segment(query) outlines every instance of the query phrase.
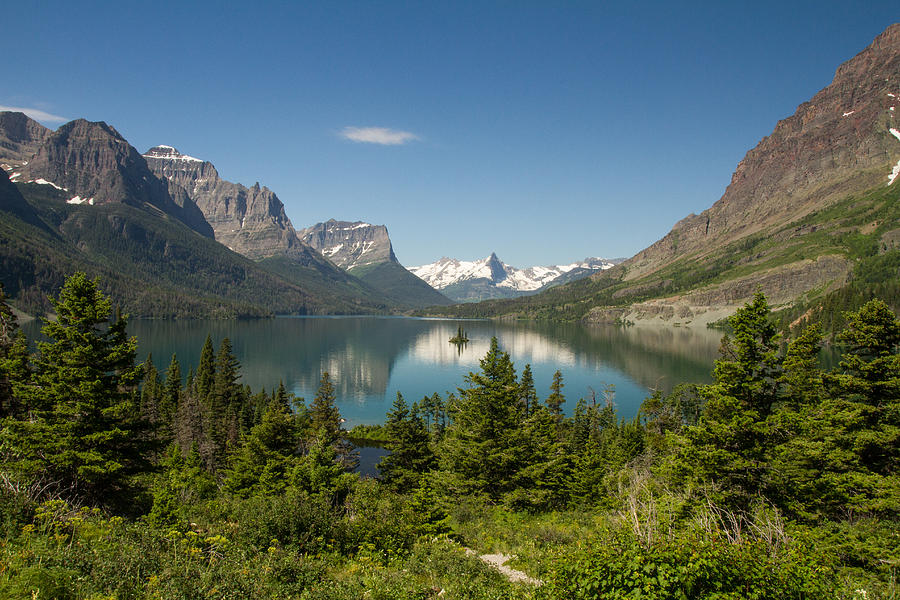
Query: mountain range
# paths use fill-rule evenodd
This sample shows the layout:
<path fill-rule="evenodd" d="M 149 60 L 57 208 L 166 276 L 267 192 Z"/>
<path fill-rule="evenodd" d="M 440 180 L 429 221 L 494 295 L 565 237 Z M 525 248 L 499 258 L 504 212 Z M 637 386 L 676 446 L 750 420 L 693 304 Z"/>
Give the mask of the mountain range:
<path fill-rule="evenodd" d="M 433 263 L 409 268 L 410 271 L 449 298 L 458 302 L 476 302 L 491 298 L 509 298 L 530 294 L 613 267 L 620 259 L 587 258 L 582 261 L 560 266 L 537 266 L 521 269 L 505 264 L 493 252 L 488 258 L 475 261 L 465 261 L 444 257 Z"/>
<path fill-rule="evenodd" d="M 867 48 L 837 68 L 832 82 L 780 123 L 742 158 L 723 196 L 700 215 L 689 214 L 659 241 L 613 268 L 530 297 L 458 306 L 428 313 L 458 316 L 510 316 L 607 322 L 709 323 L 720 320 L 760 289 L 786 315 L 796 319 L 810 312 L 850 308 L 876 293 L 900 305 L 900 201 L 900 23 L 888 27 Z"/>
<path fill-rule="evenodd" d="M 51 131 L 21 113 L 0 112 L 0 213 L 0 282 L 19 310 L 42 314 L 52 309 L 47 298 L 55 294 L 67 274 L 80 269 L 100 278 L 114 300 L 136 316 L 256 316 L 274 313 L 382 313 L 449 301 L 392 260 L 385 269 L 391 277 L 370 278 L 371 284 L 337 266 L 299 238 L 275 193 L 257 184 L 250 188 L 221 179 L 212 163 L 184 155 L 171 146 L 155 146 L 142 156 L 109 124 L 78 119 Z M 407 295 L 403 283 L 409 283 L 413 291 Z"/>
<path fill-rule="evenodd" d="M 277 313 L 382 313 L 430 306 L 422 314 L 467 317 L 507 316 L 605 322 L 711 323 L 721 319 L 761 289 L 788 320 L 827 310 L 837 314 L 875 293 L 900 306 L 900 24 L 891 25 L 864 50 L 837 68 L 833 81 L 774 127 L 739 163 L 723 196 L 699 215 L 687 215 L 656 243 L 618 264 L 598 258 L 559 267 L 512 268 L 493 255 L 481 261 L 464 262 L 446 258 L 408 270 L 398 262 L 385 226 L 333 220 L 296 230 L 275 193 L 258 183 L 249 187 L 223 180 L 210 162 L 183 154 L 171 146 L 159 145 L 141 154 L 107 123 L 74 120 L 53 131 L 17 112 L 0 112 L 0 281 L 18 309 L 38 314 L 53 310 L 48 299 L 74 269 L 101 277 L 107 294 L 135 316 L 256 316 Z M 439 307 L 450 303 L 498 296 L 482 302 Z"/>

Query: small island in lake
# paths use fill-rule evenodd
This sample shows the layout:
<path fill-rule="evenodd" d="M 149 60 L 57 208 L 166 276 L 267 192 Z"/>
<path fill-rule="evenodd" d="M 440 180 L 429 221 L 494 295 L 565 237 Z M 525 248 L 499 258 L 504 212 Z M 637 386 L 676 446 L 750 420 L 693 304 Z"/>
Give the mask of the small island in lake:
<path fill-rule="evenodd" d="M 466 333 L 459 324 L 457 334 L 449 339 L 449 342 L 458 345 L 462 344 L 466 344 L 469 340 Z"/>

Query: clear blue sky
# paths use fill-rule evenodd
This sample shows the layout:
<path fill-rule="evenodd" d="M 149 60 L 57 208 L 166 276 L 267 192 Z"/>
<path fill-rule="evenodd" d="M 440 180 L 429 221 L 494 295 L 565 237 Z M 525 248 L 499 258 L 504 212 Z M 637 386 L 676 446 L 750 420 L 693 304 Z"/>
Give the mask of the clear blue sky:
<path fill-rule="evenodd" d="M 117 128 L 141 152 L 161 142 L 214 163 L 224 178 L 248 185 L 258 181 L 276 191 L 298 229 L 331 218 L 386 224 L 400 262 L 412 266 L 449 256 L 471 261 L 494 252 L 511 265 L 560 264 L 588 256 L 629 256 L 663 236 L 682 216 L 705 209 L 722 195 L 739 160 L 784 117 L 832 80 L 834 70 L 900 17 L 898 0 L 787 2 L 386 2 L 70 2 L 9 2 L 3 12 L 1 106 L 45 111 L 44 124 L 54 128 L 62 122 L 52 118 L 103 120 Z"/>

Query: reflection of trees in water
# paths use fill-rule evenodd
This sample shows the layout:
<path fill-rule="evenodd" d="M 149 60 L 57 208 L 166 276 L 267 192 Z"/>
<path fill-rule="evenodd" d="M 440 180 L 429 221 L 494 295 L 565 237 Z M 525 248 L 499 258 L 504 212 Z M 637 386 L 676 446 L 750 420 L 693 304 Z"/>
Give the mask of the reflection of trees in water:
<path fill-rule="evenodd" d="M 713 361 L 717 358 L 721 333 L 706 329 L 599 326 L 587 326 L 576 324 L 527 323 L 528 331 L 522 331 L 524 324 L 510 324 L 508 331 L 502 331 L 500 338 L 505 348 L 507 337 L 523 350 L 510 353 L 518 355 L 531 345 L 535 364 L 538 356 L 564 370 L 566 365 L 595 367 L 605 365 L 624 373 L 644 387 L 668 390 L 682 382 L 709 382 Z M 534 343 L 536 336 L 542 339 L 539 343 Z M 554 360 L 554 352 L 558 358 Z"/>
<path fill-rule="evenodd" d="M 164 369 L 174 351 L 178 354 L 185 375 L 191 366 L 196 366 L 203 341 L 209 333 L 217 346 L 222 337 L 229 337 L 242 367 L 242 381 L 254 389 L 271 388 L 283 380 L 287 388 L 312 396 L 323 370 L 330 372 L 340 399 L 360 399 L 385 395 L 395 362 L 404 355 L 426 365 L 459 366 L 460 376 L 477 368 L 495 334 L 502 348 L 513 356 L 519 370 L 527 363 L 552 365 L 565 373 L 567 368 L 596 368 L 605 366 L 621 371 L 644 387 L 659 387 L 665 390 L 682 381 L 708 381 L 713 361 L 716 357 L 720 333 L 704 329 L 594 326 L 522 322 L 472 321 L 465 324 L 470 341 L 461 348 L 447 341 L 457 330 L 458 322 L 386 318 L 281 318 L 253 321 L 134 321 L 130 331 L 139 338 L 141 359 L 152 349 L 157 367 Z"/>
<path fill-rule="evenodd" d="M 255 321 L 134 322 L 131 330 L 139 339 L 141 356 L 151 349 L 155 352 L 154 363 L 166 365 L 172 353 L 168 351 L 163 362 L 156 348 L 172 348 L 178 355 L 184 372 L 198 361 L 200 347 L 208 332 L 216 341 L 226 336 L 232 340 L 235 354 L 241 362 L 242 382 L 254 388 L 277 386 L 282 379 L 288 389 L 315 391 L 322 371 L 328 371 L 332 377 L 339 397 L 348 398 L 385 393 L 394 359 L 407 348 L 419 328 L 417 320 L 370 318 L 307 319 L 281 318 Z"/>

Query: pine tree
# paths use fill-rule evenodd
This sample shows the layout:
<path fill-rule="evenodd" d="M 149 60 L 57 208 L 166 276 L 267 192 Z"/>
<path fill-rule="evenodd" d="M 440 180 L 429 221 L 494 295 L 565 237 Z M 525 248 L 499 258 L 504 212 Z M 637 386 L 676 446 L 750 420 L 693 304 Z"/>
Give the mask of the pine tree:
<path fill-rule="evenodd" d="M 161 392 L 161 383 L 159 378 L 159 374 L 153 362 L 152 353 L 150 353 L 144 363 L 143 384 L 141 391 L 141 416 L 150 424 L 154 427 L 159 425 L 162 419 L 160 410 Z"/>
<path fill-rule="evenodd" d="M 499 349 L 497 339 L 493 338 L 488 352 L 480 362 L 481 372 L 468 374 L 465 379 L 469 387 L 459 389 L 459 399 L 452 406 L 451 422 L 443 442 L 442 461 L 445 469 L 455 474 L 455 484 L 462 491 L 483 490 L 496 499 L 512 487 L 515 473 L 522 465 L 522 457 L 518 450 L 521 441 L 520 420 L 520 389 L 509 355 Z"/>
<path fill-rule="evenodd" d="M 538 402 L 537 393 L 535 389 L 533 376 L 530 364 L 526 364 L 523 370 L 520 380 L 520 401 L 522 405 L 523 417 L 527 418 L 532 413 L 537 409 Z"/>
<path fill-rule="evenodd" d="M 182 386 L 182 379 L 180 365 L 178 361 L 177 356 L 173 353 L 169 366 L 166 371 L 160 407 L 160 412 L 162 420 L 168 427 L 174 431 L 174 420 L 178 409 Z"/>
<path fill-rule="evenodd" d="M 729 319 L 734 335 L 724 337 L 720 351 L 722 357 L 716 361 L 714 371 L 718 393 L 735 398 L 748 409 L 756 411 L 761 419 L 767 417 L 778 397 L 781 371 L 781 358 L 778 353 L 780 336 L 770 314 L 770 310 L 766 297 L 758 291 L 750 302 L 740 309 Z"/>
<path fill-rule="evenodd" d="M 388 415 L 385 428 L 392 441 L 391 453 L 385 456 L 378 465 L 382 480 L 399 491 L 406 492 L 414 488 L 419 482 L 423 473 L 430 471 L 435 465 L 435 457 L 429 445 L 429 436 L 426 426 L 416 411 L 410 411 L 399 391 Z"/>
<path fill-rule="evenodd" d="M 328 372 L 323 372 L 321 378 L 318 390 L 309 411 L 313 433 L 324 440 L 328 444 L 333 444 L 339 440 L 341 428 L 341 419 L 339 411 L 335 404 L 336 399 L 334 386 L 331 381 Z"/>
<path fill-rule="evenodd" d="M 36 384 L 28 398 L 30 419 L 13 424 L 8 428 L 22 469 L 49 478 L 60 493 L 94 502 L 112 502 L 120 499 L 130 475 L 140 463 L 141 440 L 133 434 L 137 412 L 132 393 L 140 382 L 143 366 L 135 364 L 136 339 L 127 337 L 125 317 L 108 322 L 112 306 L 100 289 L 97 281 L 88 279 L 84 273 L 76 273 L 65 282 L 58 299 L 52 301 L 57 317 L 56 321 L 45 323 L 42 332 L 50 341 L 38 342 L 35 379 Z"/>
<path fill-rule="evenodd" d="M 16 391 L 17 387 L 27 386 L 30 380 L 30 372 L 27 347 L 27 342 L 24 335 L 18 327 L 17 319 L 7 303 L 2 284 L 0 284 L 0 419 L 9 416 L 20 418 L 24 417 L 23 411 L 24 407 Z"/>
<path fill-rule="evenodd" d="M 244 411 L 245 405 L 242 387 L 238 384 L 240 363 L 233 354 L 232 346 L 229 338 L 224 337 L 215 358 L 215 373 L 209 403 L 212 425 L 222 431 L 219 435 L 225 444 L 218 450 L 223 453 L 226 445 L 236 443 L 242 431 L 242 422 L 245 416 Z"/>
<path fill-rule="evenodd" d="M 562 420 L 562 406 L 565 402 L 565 398 L 561 392 L 561 391 L 564 386 L 562 373 L 558 370 L 554 373 L 552 383 L 550 387 L 551 393 L 547 400 L 547 406 L 551 414 L 559 420 Z"/>
<path fill-rule="evenodd" d="M 198 365 L 193 377 L 193 390 L 196 397 L 202 405 L 208 405 L 209 397 L 212 392 L 215 380 L 215 356 L 211 336 L 208 335 L 202 347 Z"/>

